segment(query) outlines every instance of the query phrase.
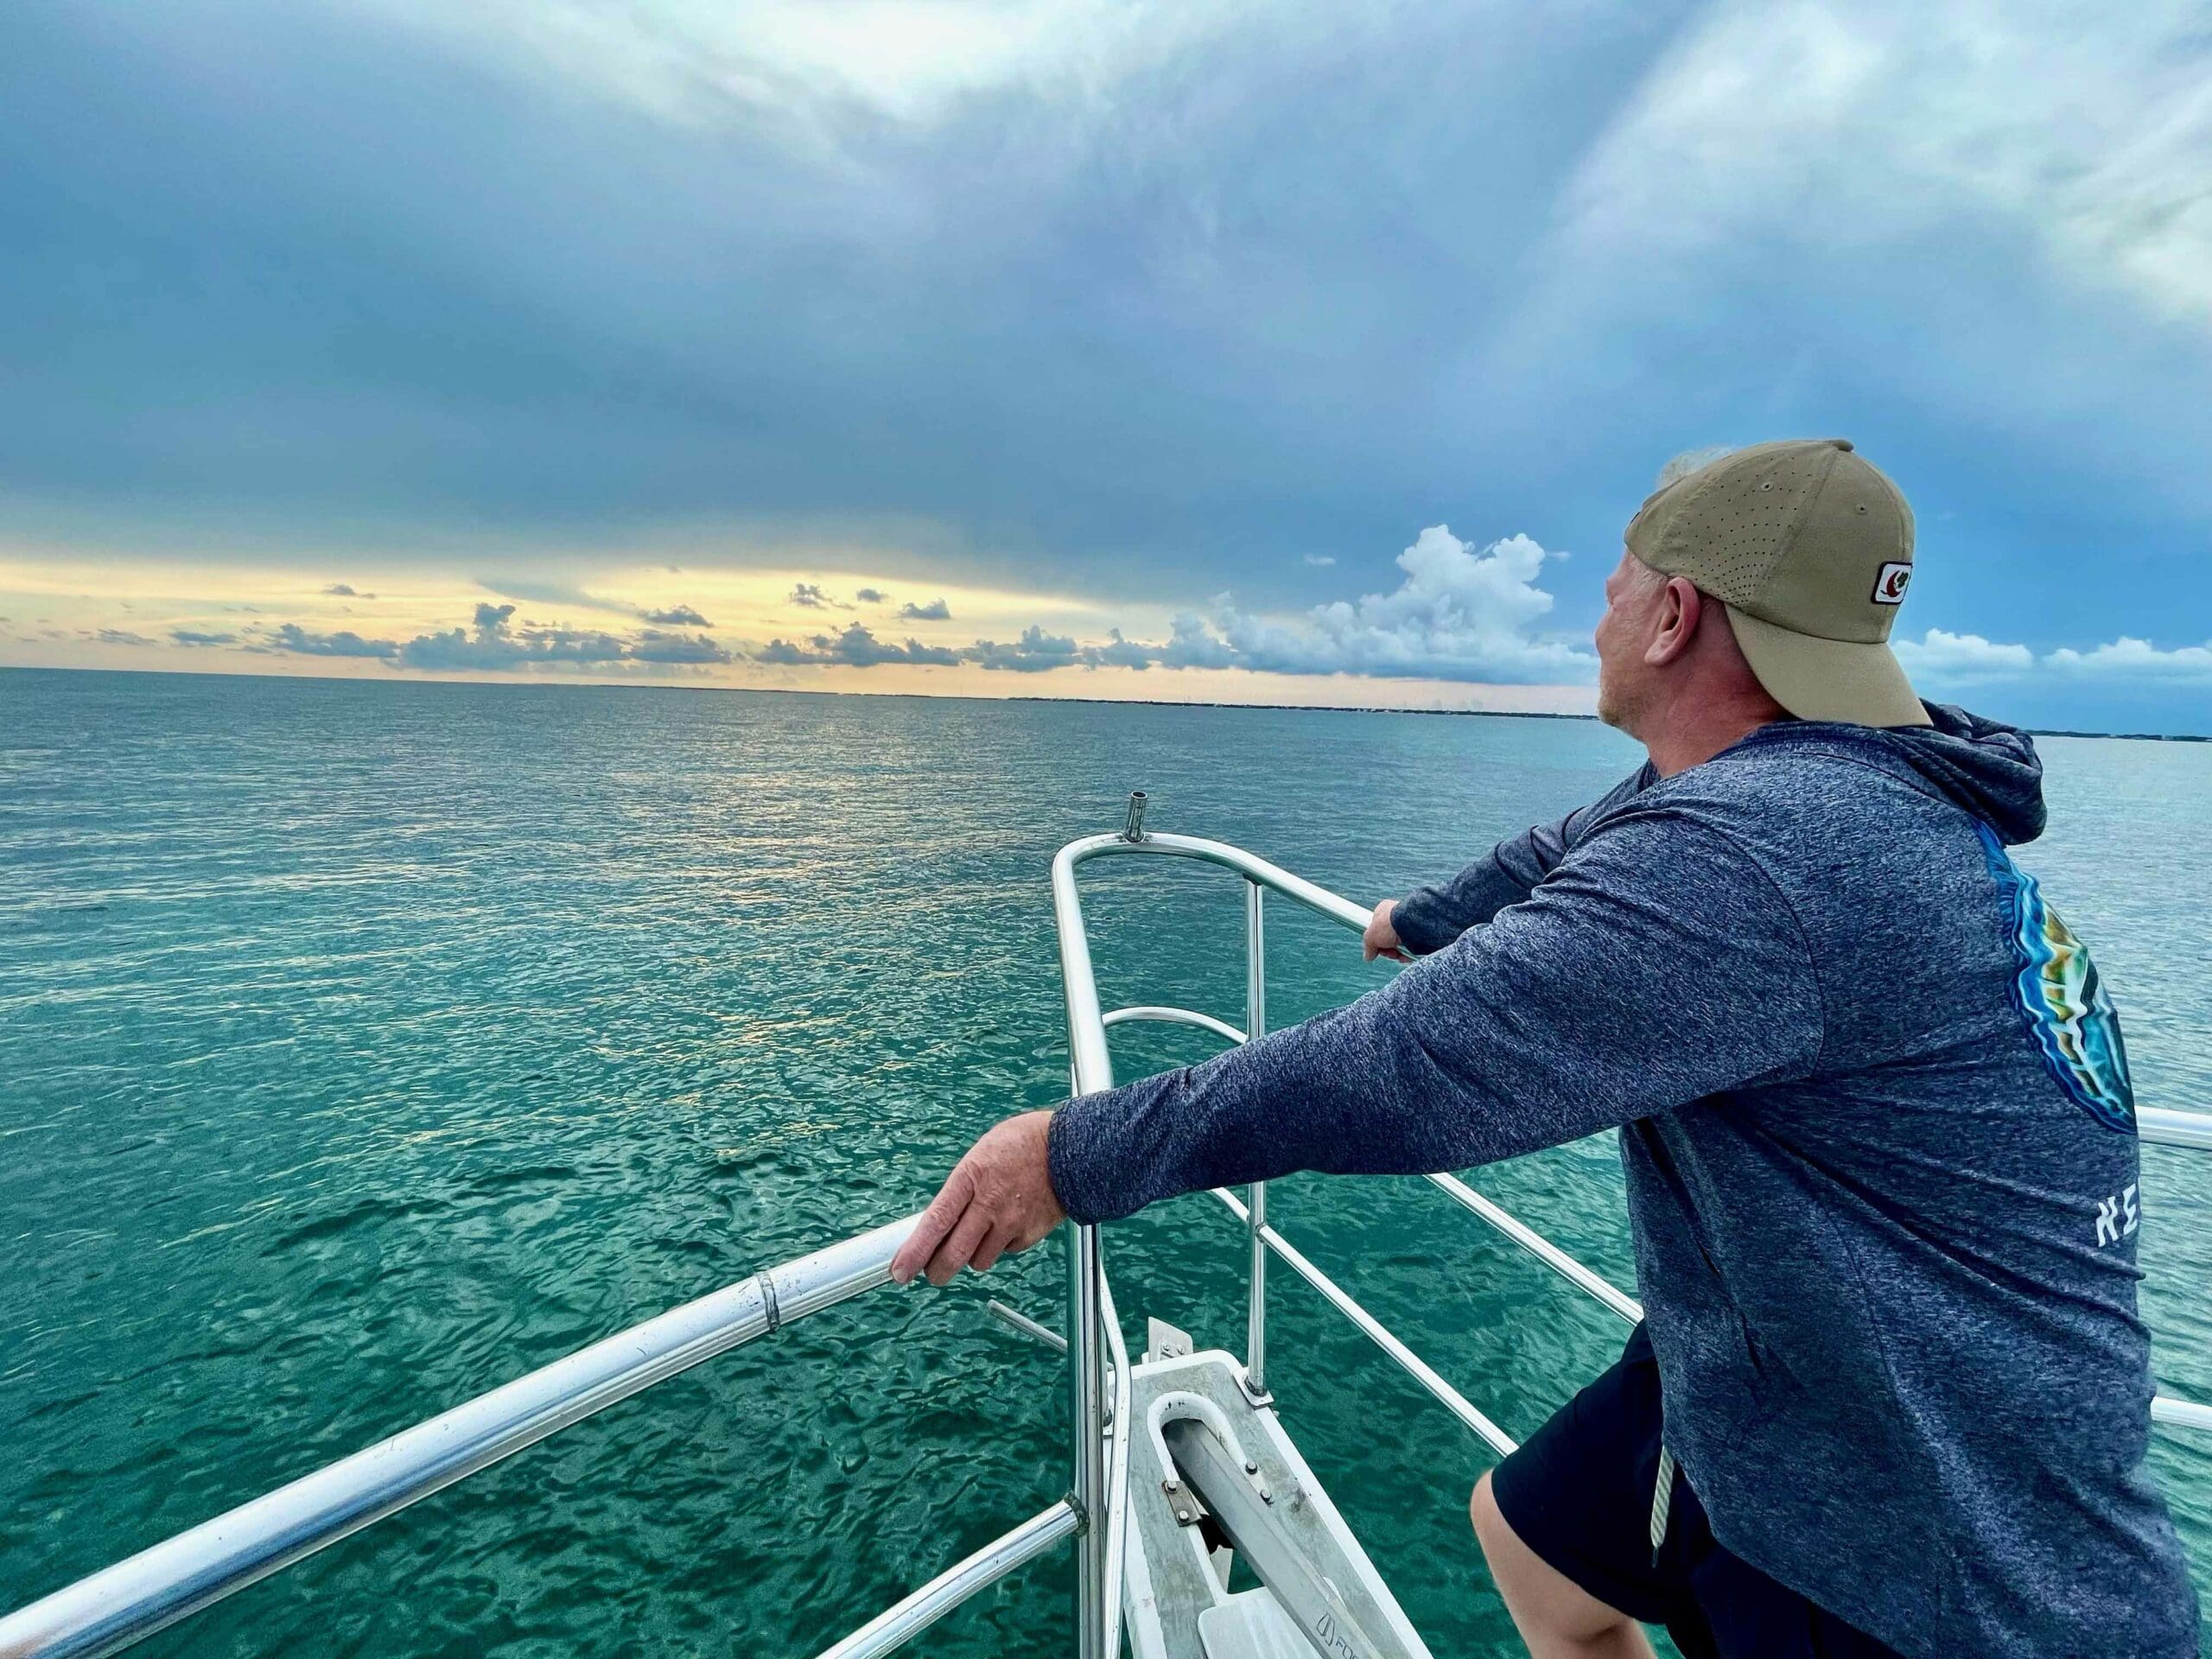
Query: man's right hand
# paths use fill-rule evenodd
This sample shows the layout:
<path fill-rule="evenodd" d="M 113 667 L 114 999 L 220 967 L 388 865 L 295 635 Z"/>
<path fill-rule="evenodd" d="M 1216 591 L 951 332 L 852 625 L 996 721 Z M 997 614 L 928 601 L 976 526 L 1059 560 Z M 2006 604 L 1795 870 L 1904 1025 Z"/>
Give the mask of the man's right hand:
<path fill-rule="evenodd" d="M 1370 961 L 1382 956 L 1403 963 L 1413 960 L 1392 925 L 1395 900 L 1387 899 L 1375 906 L 1363 936 L 1363 959 Z"/>

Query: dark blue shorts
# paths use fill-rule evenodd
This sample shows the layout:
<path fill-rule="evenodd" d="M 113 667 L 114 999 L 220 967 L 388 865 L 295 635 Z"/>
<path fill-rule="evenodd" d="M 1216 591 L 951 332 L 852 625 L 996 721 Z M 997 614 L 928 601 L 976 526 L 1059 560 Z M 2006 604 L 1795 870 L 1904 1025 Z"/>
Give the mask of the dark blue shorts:
<path fill-rule="evenodd" d="M 1891 1650 L 1720 1548 L 1687 1479 L 1676 1473 L 1664 1541 L 1655 1557 L 1649 1535 L 1661 1446 L 1660 1383 L 1648 1338 L 1639 1325 L 1618 1363 L 1580 1392 L 1492 1473 L 1492 1493 L 1505 1520 L 1537 1555 L 1594 1597 L 1642 1623 L 1664 1626 L 1686 1659 L 1898 1659 Z"/>

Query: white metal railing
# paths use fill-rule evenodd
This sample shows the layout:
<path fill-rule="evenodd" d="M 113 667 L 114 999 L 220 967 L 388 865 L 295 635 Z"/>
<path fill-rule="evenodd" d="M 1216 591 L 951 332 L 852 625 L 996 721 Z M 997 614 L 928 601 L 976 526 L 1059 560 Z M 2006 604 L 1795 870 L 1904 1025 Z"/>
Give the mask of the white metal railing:
<path fill-rule="evenodd" d="M 890 1260 L 918 1217 L 912 1216 L 760 1273 L 592 1345 L 126 1559 L 0 1619 L 0 1659 L 81 1659 L 115 1652 L 602 1408 L 798 1319 L 888 1281 Z"/>
<path fill-rule="evenodd" d="M 918 1212 L 758 1274 L 613 1336 L 229 1511 L 0 1618 L 0 1659 L 89 1659 L 114 1653 L 612 1404 L 798 1319 L 889 1282 L 889 1263 L 918 1218 Z M 890 1652 L 976 1593 L 1058 1543 L 1086 1535 L 1092 1513 L 1073 1493 L 937 1577 L 826 1651 L 822 1659 L 861 1659 Z M 1128 1417 L 1128 1364 L 1101 1279 L 1105 1314 L 1091 1328 L 1109 1332 L 1117 1421 Z M 1084 1255 L 1071 1249 L 1071 1280 Z M 1104 1430 L 1103 1421 L 1091 1425 L 1093 1445 Z"/>
<path fill-rule="evenodd" d="M 916 1214 L 760 1273 L 570 1355 L 0 1618 L 0 1659 L 89 1659 L 113 1653 L 587 1416 L 723 1352 L 888 1281 L 888 1263 L 918 1218 Z M 1070 842 L 1052 861 L 1052 884 L 1069 1024 L 1071 1088 L 1079 1095 L 1113 1086 L 1107 1030 L 1138 1020 L 1188 1025 L 1240 1044 L 1267 1030 L 1264 893 L 1269 890 L 1357 932 L 1370 912 L 1243 849 L 1212 841 L 1142 832 L 1142 796 L 1137 796 L 1124 832 Z M 890 1652 L 981 1590 L 1064 1541 L 1076 1545 L 1077 1650 L 1082 1659 L 1119 1659 L 1122 1624 L 1120 1587 L 1126 1546 L 1131 1370 L 1095 1228 L 1070 1226 L 1066 1351 L 1073 1418 L 1073 1479 L 1070 1495 L 938 1576 L 826 1650 L 820 1659 L 869 1659 Z M 1128 855 L 1182 857 L 1230 868 L 1246 880 L 1246 1027 L 1191 1010 L 1152 1005 L 1101 1011 L 1075 880 L 1077 867 L 1095 858 Z M 1216 1190 L 1249 1238 L 1246 1371 L 1254 1394 L 1265 1397 L 1265 1262 L 1277 1255 L 1476 1435 L 1503 1454 L 1514 1441 L 1268 1222 L 1266 1184 L 1254 1183 L 1248 1200 Z M 1636 1300 L 1452 1175 L 1432 1174 L 1427 1180 L 1592 1298 L 1630 1322 L 1643 1315 Z M 2142 1140 L 2212 1152 L 2212 1116 L 2147 1107 L 2138 1111 Z M 2155 1421 L 2212 1431 L 2212 1408 L 2159 1395 L 2152 1403 Z M 1051 1343 L 1063 1340 L 1025 1317 L 993 1306 L 998 1317 Z"/>

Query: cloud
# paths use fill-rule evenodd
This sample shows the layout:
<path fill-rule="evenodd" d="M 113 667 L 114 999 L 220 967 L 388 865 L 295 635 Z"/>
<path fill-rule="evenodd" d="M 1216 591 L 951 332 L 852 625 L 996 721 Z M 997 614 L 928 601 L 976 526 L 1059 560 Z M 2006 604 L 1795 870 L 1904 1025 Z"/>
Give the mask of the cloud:
<path fill-rule="evenodd" d="M 170 639 L 176 644 L 188 646 L 200 647 L 233 645 L 237 643 L 238 635 L 230 632 L 207 632 L 175 627 L 170 632 Z"/>
<path fill-rule="evenodd" d="M 784 664 L 967 662 L 987 670 L 1033 674 L 1073 667 L 1242 669 L 1300 675 L 1347 674 L 1522 683 L 1586 681 L 1595 666 L 1589 652 L 1538 632 L 1554 600 L 1535 582 L 1546 560 L 1556 557 L 1524 534 L 1504 538 L 1478 550 L 1440 524 L 1426 530 L 1397 559 L 1403 580 L 1392 592 L 1315 607 L 1300 619 L 1281 620 L 1243 612 L 1227 594 L 1216 599 L 1209 612 L 1176 614 L 1166 640 L 1148 643 L 1113 629 L 1104 641 L 1087 644 L 1032 624 L 1010 643 L 982 638 L 959 650 L 885 643 L 857 623 L 838 636 L 816 635 L 806 646 L 778 639 L 753 654 L 757 660 Z M 925 607 L 907 603 L 900 614 L 934 620 L 950 620 L 942 598 Z"/>
<path fill-rule="evenodd" d="M 103 627 L 90 636 L 103 644 L 129 646 L 151 646 L 158 642 L 132 632 Z"/>
<path fill-rule="evenodd" d="M 1112 629 L 1108 642 L 1086 649 L 1085 660 L 1090 666 L 1124 667 L 1142 671 L 1153 665 L 1160 658 L 1160 648 L 1126 639 L 1119 629 Z"/>
<path fill-rule="evenodd" d="M 477 603 L 470 626 L 416 636 L 391 652 L 397 667 L 432 672 L 615 670 L 630 664 L 657 669 L 724 664 L 734 661 L 736 654 L 704 634 L 678 633 L 649 627 L 627 639 L 603 630 L 530 623 L 514 626 L 515 604 Z"/>
<path fill-rule="evenodd" d="M 950 649 L 927 645 L 910 638 L 903 645 L 879 640 L 866 626 L 854 622 L 837 635 L 817 634 L 804 646 L 777 638 L 752 654 L 756 661 L 778 664 L 835 664 L 866 668 L 888 664 L 950 666 L 960 662 L 960 654 Z"/>
<path fill-rule="evenodd" d="M 924 606 L 908 602 L 901 606 L 899 614 L 902 620 L 950 620 L 951 616 L 947 601 L 940 596 Z"/>
<path fill-rule="evenodd" d="M 1025 630 L 1017 642 L 1007 645 L 981 639 L 959 653 L 963 658 L 987 669 L 1033 673 L 1084 664 L 1088 657 L 1073 638 L 1047 635 L 1040 626 L 1033 625 Z"/>
<path fill-rule="evenodd" d="M 1929 628 L 1922 641 L 1897 640 L 1892 647 L 1915 680 L 1966 682 L 2056 675 L 2112 682 L 2170 683 L 2212 679 L 2212 643 L 2163 649 L 2139 637 L 2124 636 L 2091 648 L 2059 647 L 2038 656 L 2024 645 L 1994 643 L 1979 635 Z"/>
<path fill-rule="evenodd" d="M 1553 596 L 1535 583 L 1548 552 L 1529 537 L 1516 534 L 1478 551 L 1440 524 L 1425 530 L 1396 559 L 1404 578 L 1393 592 L 1317 607 L 1299 621 L 1280 622 L 1243 612 L 1224 596 L 1206 621 L 1179 617 L 1159 660 L 1205 666 L 1230 665 L 1291 674 L 1344 673 L 1512 683 L 1586 680 L 1595 668 L 1594 657 L 1580 646 L 1542 636 L 1535 630 L 1553 607 Z"/>
<path fill-rule="evenodd" d="M 631 660 L 647 663 L 702 664 L 726 664 L 734 660 L 734 653 L 704 634 L 669 633 L 650 629 L 641 632 L 626 653 Z"/>
<path fill-rule="evenodd" d="M 118 548 L 151 525 L 212 567 L 267 547 L 307 594 L 334 563 L 394 585 L 367 550 L 398 548 L 434 582 L 486 569 L 534 617 L 698 632 L 535 576 L 638 570 L 636 594 L 673 601 L 662 562 L 762 571 L 895 569 L 906 592 L 1009 590 L 1159 604 L 1071 629 L 1101 660 L 1354 661 L 1383 644 L 1303 617 L 1313 597 L 1395 585 L 1370 558 L 1421 517 L 1527 527 L 1544 543 L 1605 554 L 1661 456 L 1702 440 L 1845 431 L 1904 482 L 1977 608 L 1954 620 L 1991 641 L 2197 640 L 2212 630 L 2212 472 L 2194 463 L 2206 390 L 2206 37 L 2199 0 L 1993 7 L 1982 0 L 1701 0 L 1689 6 L 1573 5 L 1540 28 L 1500 4 L 1344 8 L 1266 0 L 1218 8 L 1106 0 L 770 0 L 736 10 L 621 0 L 379 0 L 334 10 L 243 1 L 139 10 L 126 37 L 84 9 L 43 6 L 0 68 L 16 164 L 0 176 L 0 354 L 25 392 L 0 411 L 14 516 L 79 521 Z M 1580 634 L 1599 606 L 1595 557 L 1536 579 L 1558 601 L 1521 635 Z M 1071 622 L 1042 601 L 990 619 L 999 642 Z M 196 271 L 118 294 L 82 272 Z M 2088 547 L 2126 549 L 2097 583 L 2080 579 Z M 1387 623 L 1408 662 L 1440 653 Z"/>
<path fill-rule="evenodd" d="M 804 645 L 778 639 L 752 653 L 757 661 L 787 665 L 831 664 L 865 667 L 891 663 L 971 664 L 989 671 L 1037 674 L 1065 668 L 1232 668 L 1304 675 L 1340 673 L 1508 683 L 1586 680 L 1595 663 L 1588 652 L 1535 632 L 1554 601 L 1535 582 L 1549 553 L 1525 534 L 1507 537 L 1478 551 L 1440 524 L 1428 529 L 1397 558 L 1404 579 L 1393 592 L 1316 607 L 1299 620 L 1280 620 L 1245 613 L 1224 594 L 1205 613 L 1186 612 L 1172 618 L 1168 637 L 1158 643 L 1130 639 L 1117 627 L 1103 641 L 1087 644 L 1032 624 L 1010 643 L 983 638 L 959 649 L 883 642 L 858 623 L 836 636 L 815 635 Z M 950 610 L 940 599 L 929 607 L 906 606 L 903 614 L 949 620 Z"/>
<path fill-rule="evenodd" d="M 1337 562 L 1335 556 L 1308 553 L 1303 556 L 1302 563 L 1306 566 L 1312 568 L 1325 568 L 1333 567 Z"/>
<path fill-rule="evenodd" d="M 1589 652 L 1537 632 L 1554 601 L 1535 582 L 1550 553 L 1524 534 L 1507 537 L 1478 551 L 1440 524 L 1425 531 L 1396 560 L 1404 575 L 1396 590 L 1313 608 L 1301 619 L 1281 620 L 1246 613 L 1224 594 L 1206 611 L 1176 614 L 1164 641 L 1134 639 L 1114 628 L 1104 641 L 1087 643 L 1031 625 L 1010 643 L 982 638 L 960 649 L 883 642 L 858 623 L 837 635 L 817 634 L 804 644 L 778 639 L 750 653 L 756 661 L 785 665 L 968 663 L 991 671 L 1034 674 L 1074 667 L 1240 669 L 1300 675 L 1348 674 L 1506 683 L 1586 681 L 1595 665 Z"/>
<path fill-rule="evenodd" d="M 571 584 L 537 579 L 502 575 L 478 577 L 479 585 L 499 595 L 531 602 L 601 611 L 626 615 L 639 615 L 639 608 L 625 601 L 596 595 Z"/>
<path fill-rule="evenodd" d="M 790 602 L 798 607 L 809 608 L 836 608 L 836 602 L 830 598 L 819 584 L 801 582 L 796 584 L 790 594 Z"/>
<path fill-rule="evenodd" d="M 1931 626 L 1921 640 L 1898 639 L 1892 642 L 1893 651 L 1911 677 L 1936 681 L 1961 681 L 2010 677 L 2029 671 L 2034 665 L 2034 654 L 2023 644 L 1997 644 L 1977 633 L 1955 633 Z"/>
<path fill-rule="evenodd" d="M 309 632 L 296 623 L 284 623 L 269 635 L 269 647 L 289 654 L 327 657 L 391 659 L 399 657 L 403 649 L 396 641 L 365 639 L 351 630 L 326 633 Z"/>
<path fill-rule="evenodd" d="M 880 604 L 887 602 L 888 595 L 881 591 L 872 588 L 862 588 L 855 590 L 855 599 L 861 602 L 870 604 Z"/>
<path fill-rule="evenodd" d="M 604 631 L 528 627 L 518 633 L 510 625 L 516 608 L 512 603 L 497 606 L 480 602 L 475 607 L 472 628 L 416 636 L 397 652 L 400 666 L 430 671 L 506 671 L 543 664 L 594 665 L 619 662 L 626 653 L 622 642 Z"/>
<path fill-rule="evenodd" d="M 325 595 L 352 597 L 359 596 L 353 588 L 343 582 L 336 582 L 326 586 L 321 591 Z"/>
<path fill-rule="evenodd" d="M 2031 235 L 2049 265 L 2084 283 L 2126 288 L 2173 319 L 2202 326 L 2212 316 L 2212 200 L 2202 186 L 2212 141 L 2212 100 L 2204 96 L 2207 46 L 2200 7 L 2176 0 L 2073 13 L 2062 5 L 2010 8 L 1958 0 L 1719 0 L 1688 28 L 1590 157 L 1569 198 L 1582 222 L 1656 255 L 1710 240 L 1753 238 L 1776 226 L 1850 257 L 1899 235 L 1995 220 Z M 1787 100 L 1764 94 L 1786 85 Z"/>
<path fill-rule="evenodd" d="M 2164 680 L 2212 679 L 2212 639 L 2202 645 L 2161 650 L 2143 639 L 2124 636 L 2085 652 L 2065 647 L 2052 652 L 2043 660 L 2053 669 L 2064 674 Z"/>
<path fill-rule="evenodd" d="M 1115 82 L 1159 67 L 1242 22 L 1240 8 L 1214 16 L 1204 7 L 1092 0 L 1017 0 L 1017 3 L 821 4 L 819 0 L 760 0 L 736 16 L 714 7 L 643 7 L 614 0 L 577 0 L 553 16 L 529 0 L 493 0 L 460 9 L 421 0 L 385 0 L 388 16 L 502 66 L 552 72 L 594 95 L 681 128 L 777 124 L 787 143 L 828 144 L 839 117 L 871 129 L 883 123 L 918 129 L 956 114 L 969 99 L 1020 89 L 1075 99 L 1098 98 Z M 1262 16 L 1294 10 L 1280 3 L 1257 7 Z"/>
<path fill-rule="evenodd" d="M 696 608 L 686 603 L 663 609 L 644 607 L 625 600 L 591 593 L 574 585 L 549 581 L 502 577 L 478 577 L 479 585 L 503 596 L 538 603 L 603 612 L 637 619 L 657 626 L 706 627 L 713 626 Z"/>

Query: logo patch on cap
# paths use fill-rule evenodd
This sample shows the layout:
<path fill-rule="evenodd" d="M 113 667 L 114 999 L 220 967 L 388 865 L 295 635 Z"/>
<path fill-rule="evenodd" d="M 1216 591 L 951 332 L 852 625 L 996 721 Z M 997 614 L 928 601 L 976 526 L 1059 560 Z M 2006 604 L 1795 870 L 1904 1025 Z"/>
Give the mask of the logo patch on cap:
<path fill-rule="evenodd" d="M 1912 573 L 1912 564 L 1909 562 L 1892 561 L 1882 565 L 1872 594 L 1872 603 L 1896 607 L 1903 602 Z"/>

